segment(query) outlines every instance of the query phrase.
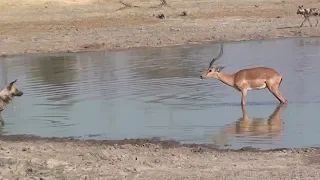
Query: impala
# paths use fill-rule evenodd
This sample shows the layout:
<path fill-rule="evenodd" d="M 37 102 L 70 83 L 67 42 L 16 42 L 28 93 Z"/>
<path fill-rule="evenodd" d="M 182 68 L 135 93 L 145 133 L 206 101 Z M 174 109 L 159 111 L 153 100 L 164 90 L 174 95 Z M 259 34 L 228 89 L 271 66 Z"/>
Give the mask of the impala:
<path fill-rule="evenodd" d="M 223 45 L 221 45 L 220 53 L 217 57 L 213 58 L 209 65 L 208 69 L 200 76 L 200 79 L 209 78 L 218 79 L 223 83 L 227 85 L 232 87 L 241 92 L 242 95 L 241 100 L 241 104 L 242 106 L 246 105 L 246 98 L 248 90 L 258 90 L 267 88 L 280 102 L 282 104 L 287 104 L 287 100 L 281 93 L 279 89 L 282 81 L 282 76 L 277 72 L 273 69 L 265 67 L 258 67 L 243 69 L 233 74 L 229 74 L 222 72 L 223 66 L 216 66 L 212 64 L 223 55 Z"/>

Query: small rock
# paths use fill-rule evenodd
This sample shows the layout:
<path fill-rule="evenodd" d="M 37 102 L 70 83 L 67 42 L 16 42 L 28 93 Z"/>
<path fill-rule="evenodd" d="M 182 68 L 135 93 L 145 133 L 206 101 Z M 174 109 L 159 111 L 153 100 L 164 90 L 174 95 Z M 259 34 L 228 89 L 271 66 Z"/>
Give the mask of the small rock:
<path fill-rule="evenodd" d="M 162 19 L 166 19 L 166 17 L 163 13 L 159 13 L 161 14 L 156 15 L 157 18 Z"/>
<path fill-rule="evenodd" d="M 162 162 L 158 159 L 155 159 L 154 161 L 155 163 L 159 163 Z"/>
<path fill-rule="evenodd" d="M 125 167 L 125 170 L 130 172 L 131 170 L 131 169 L 127 167 L 126 169 Z"/>
<path fill-rule="evenodd" d="M 23 149 L 22 147 L 22 151 L 27 151 L 27 148 L 24 147 Z"/>
<path fill-rule="evenodd" d="M 195 148 L 191 150 L 191 152 L 196 153 L 202 153 L 206 151 L 200 147 L 201 148 Z"/>
<path fill-rule="evenodd" d="M 170 28 L 170 30 L 175 31 L 180 31 L 180 29 L 172 28 Z"/>
<path fill-rule="evenodd" d="M 32 168 L 28 168 L 27 171 L 28 172 L 33 172 L 33 169 Z"/>
<path fill-rule="evenodd" d="M 148 165 L 147 161 L 143 161 L 142 164 L 147 165 Z"/>
<path fill-rule="evenodd" d="M 186 11 L 182 11 L 184 12 L 181 12 L 180 16 L 187 16 L 188 15 Z"/>
<path fill-rule="evenodd" d="M 44 178 L 40 177 L 40 180 L 46 180 Z"/>

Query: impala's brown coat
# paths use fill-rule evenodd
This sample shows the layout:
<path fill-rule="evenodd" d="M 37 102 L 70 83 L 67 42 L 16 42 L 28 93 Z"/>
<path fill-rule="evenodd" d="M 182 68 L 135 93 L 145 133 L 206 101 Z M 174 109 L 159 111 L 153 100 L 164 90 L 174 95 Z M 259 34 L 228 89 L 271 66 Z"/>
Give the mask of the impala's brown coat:
<path fill-rule="evenodd" d="M 242 93 L 241 105 L 246 105 L 246 98 L 248 90 L 256 90 L 268 88 L 268 89 L 282 104 L 286 104 L 287 102 L 286 98 L 282 95 L 279 89 L 282 81 L 282 76 L 277 72 L 273 69 L 265 67 L 258 67 L 243 69 L 233 74 L 227 74 L 221 71 L 225 67 L 213 66 L 213 62 L 220 58 L 223 52 L 223 46 L 221 46 L 221 50 L 219 56 L 211 61 L 209 67 L 200 77 L 201 79 L 206 78 L 212 78 L 220 80 L 223 83 L 236 89 Z"/>

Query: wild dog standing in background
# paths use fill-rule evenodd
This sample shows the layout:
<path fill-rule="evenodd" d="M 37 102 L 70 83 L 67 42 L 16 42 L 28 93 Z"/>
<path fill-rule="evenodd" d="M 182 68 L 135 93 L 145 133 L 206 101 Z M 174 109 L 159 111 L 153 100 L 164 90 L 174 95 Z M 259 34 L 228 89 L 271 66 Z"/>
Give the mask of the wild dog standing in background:
<path fill-rule="evenodd" d="M 316 8 L 306 8 L 308 9 L 303 8 L 303 5 L 299 6 L 298 7 L 297 14 L 299 14 L 303 16 L 304 18 L 304 20 L 300 26 L 301 27 L 302 27 L 305 21 L 308 20 L 311 27 L 312 27 L 312 25 L 309 18 L 312 16 L 314 16 L 315 17 L 317 22 L 315 26 L 319 25 L 318 24 L 318 16 L 320 16 L 320 9 Z"/>
<path fill-rule="evenodd" d="M 15 96 L 22 96 L 23 94 L 23 92 L 17 89 L 15 85 L 17 79 L 12 82 L 5 88 L 0 92 L 0 121 L 2 125 L 4 125 L 4 121 L 1 115 L 1 113 L 4 109 L 4 107 L 12 101 Z"/>

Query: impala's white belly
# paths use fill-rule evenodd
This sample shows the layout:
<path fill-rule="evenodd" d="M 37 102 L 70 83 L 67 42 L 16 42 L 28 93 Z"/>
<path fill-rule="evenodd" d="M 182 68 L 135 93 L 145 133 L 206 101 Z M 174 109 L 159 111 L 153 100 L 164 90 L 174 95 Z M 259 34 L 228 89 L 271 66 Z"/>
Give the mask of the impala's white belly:
<path fill-rule="evenodd" d="M 259 90 L 267 88 L 266 87 L 266 83 L 262 83 L 264 84 L 261 86 L 249 87 L 248 90 Z"/>

